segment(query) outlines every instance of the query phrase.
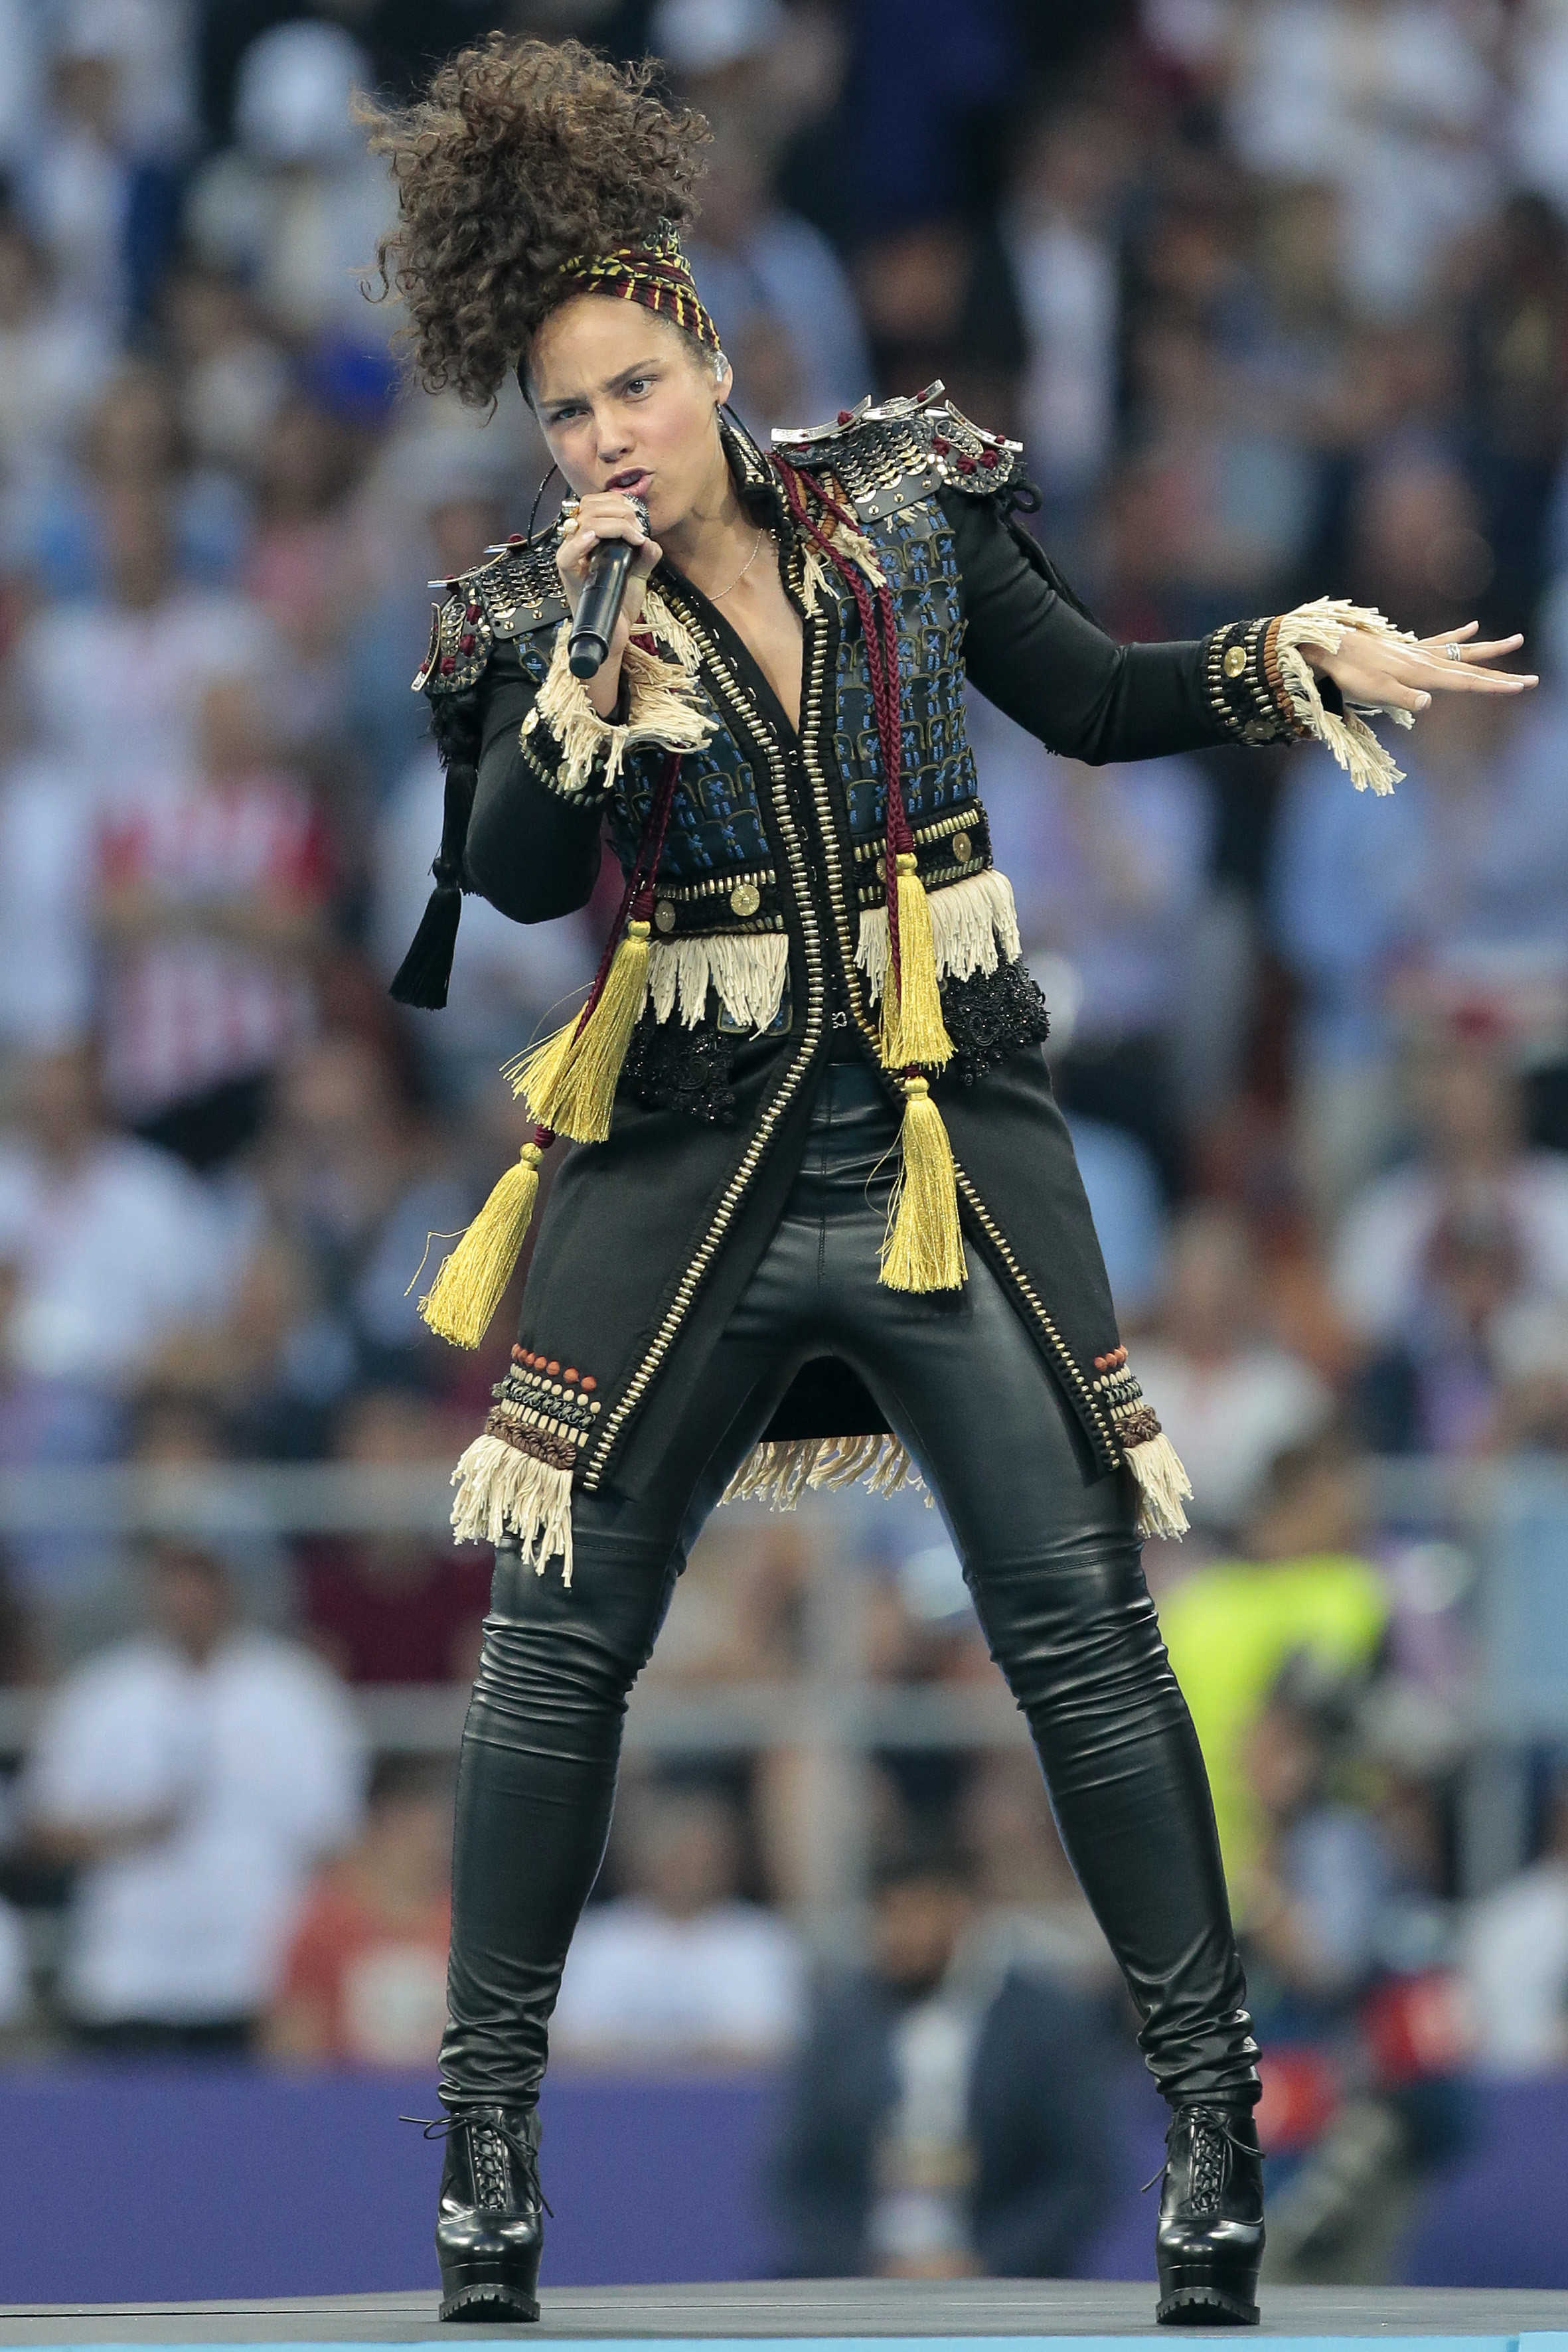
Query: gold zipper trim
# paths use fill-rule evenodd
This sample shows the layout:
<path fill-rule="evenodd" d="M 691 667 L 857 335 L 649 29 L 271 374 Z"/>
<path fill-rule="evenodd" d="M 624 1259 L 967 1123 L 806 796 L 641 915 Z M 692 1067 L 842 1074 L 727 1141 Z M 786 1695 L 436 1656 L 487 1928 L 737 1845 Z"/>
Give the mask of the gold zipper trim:
<path fill-rule="evenodd" d="M 775 885 L 777 877 L 774 869 L 769 868 L 726 871 L 722 877 L 711 877 L 696 883 L 682 885 L 656 884 L 657 897 L 680 904 L 690 903 L 711 896 L 727 895 L 738 885 L 750 883 L 760 887 Z"/>
<path fill-rule="evenodd" d="M 942 818 L 911 829 L 911 837 L 917 848 L 963 830 L 974 830 L 985 822 L 979 801 L 975 798 L 965 810 L 952 813 Z M 855 845 L 853 855 L 857 861 L 864 861 L 883 856 L 884 844 L 880 838 L 874 837 Z"/>
<path fill-rule="evenodd" d="M 581 1483 L 585 1492 L 597 1490 L 605 1463 L 622 1427 L 637 1406 L 683 1324 L 690 1305 L 778 1125 L 813 1061 L 824 1033 L 826 1002 L 820 936 L 801 838 L 787 797 L 787 763 L 741 680 L 731 672 L 719 646 L 703 637 L 705 665 L 731 709 L 763 746 L 769 771 L 775 810 L 801 916 L 807 995 L 802 1047 L 766 1108 L 646 1354 L 601 1426 Z"/>

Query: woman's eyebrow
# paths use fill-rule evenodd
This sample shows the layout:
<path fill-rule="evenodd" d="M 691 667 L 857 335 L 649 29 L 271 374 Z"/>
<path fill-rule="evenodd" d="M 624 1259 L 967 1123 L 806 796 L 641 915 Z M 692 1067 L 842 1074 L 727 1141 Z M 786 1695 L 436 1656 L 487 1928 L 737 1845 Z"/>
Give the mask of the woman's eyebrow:
<path fill-rule="evenodd" d="M 602 383 L 600 390 L 613 392 L 630 381 L 647 373 L 658 364 L 658 355 L 650 355 L 627 366 Z M 579 391 L 567 391 L 554 395 L 542 396 L 540 404 L 543 409 L 552 409 L 581 401 L 584 395 Z"/>

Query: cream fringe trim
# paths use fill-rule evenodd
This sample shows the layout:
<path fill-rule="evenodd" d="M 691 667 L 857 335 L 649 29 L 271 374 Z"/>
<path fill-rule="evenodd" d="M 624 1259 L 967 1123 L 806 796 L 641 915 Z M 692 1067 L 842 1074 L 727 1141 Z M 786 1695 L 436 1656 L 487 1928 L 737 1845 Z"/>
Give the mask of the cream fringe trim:
<path fill-rule="evenodd" d="M 694 656 L 689 664 L 680 646 L 671 645 L 680 656 L 679 668 L 634 644 L 627 646 L 622 663 L 628 688 L 628 720 L 622 725 L 605 720 L 593 706 L 583 681 L 573 676 L 568 666 L 569 620 L 558 629 L 548 675 L 519 732 L 524 738 L 542 721 L 550 728 L 561 748 L 560 789 L 571 797 L 607 789 L 616 781 L 626 751 L 649 743 L 683 752 L 702 749 L 713 734 L 717 721 L 698 704 L 694 643 L 652 596 L 644 609 L 656 605 L 666 625 L 655 626 L 658 635 L 674 632 Z"/>
<path fill-rule="evenodd" d="M 678 1003 L 683 1024 L 691 1028 L 703 1019 L 711 985 L 731 1020 L 758 1033 L 766 1030 L 779 1011 L 788 971 L 789 937 L 784 932 L 699 935 L 678 941 L 651 940 L 645 999 L 660 1023 L 668 1019 Z"/>
<path fill-rule="evenodd" d="M 1140 1536 L 1179 1538 L 1188 1531 L 1189 1522 L 1182 1505 L 1194 1495 L 1189 1477 L 1169 1437 L 1163 1433 L 1126 1449 L 1124 1456 L 1138 1486 L 1140 1497 L 1136 1531 Z"/>
<path fill-rule="evenodd" d="M 1336 653 L 1346 627 L 1410 645 L 1417 642 L 1410 633 L 1399 629 L 1373 608 L 1358 608 L 1346 600 L 1321 598 L 1299 607 L 1280 618 L 1276 643 L 1280 673 L 1298 721 L 1329 751 L 1357 789 L 1387 795 L 1405 776 L 1366 722 L 1366 716 L 1385 716 L 1405 730 L 1414 725 L 1413 712 L 1387 706 L 1348 706 L 1343 718 L 1326 709 L 1317 679 L 1298 646 L 1305 642 Z"/>
<path fill-rule="evenodd" d="M 509 1535 L 520 1538 L 522 1558 L 542 1575 L 549 1558 L 561 1554 L 563 1585 L 571 1585 L 573 1570 L 571 1471 L 549 1465 L 493 1435 L 482 1434 L 465 1450 L 450 1481 L 458 1490 L 452 1510 L 452 1525 L 456 1540 L 498 1542 Z"/>
<path fill-rule="evenodd" d="M 1013 888 L 1007 877 L 992 867 L 927 893 L 937 965 L 940 974 L 963 980 L 977 972 L 993 973 L 1000 961 L 1014 961 L 1022 950 Z M 856 964 L 867 975 L 869 996 L 879 1000 L 885 986 L 889 957 L 889 928 L 886 906 L 865 908 L 860 913 Z"/>
<path fill-rule="evenodd" d="M 873 588 L 886 585 L 886 578 L 869 538 L 858 530 L 850 529 L 828 517 L 823 528 L 833 544 L 855 564 Z M 816 611 L 819 592 L 832 604 L 837 593 L 829 577 L 829 566 L 820 551 L 809 538 L 804 539 L 804 597 L 808 614 Z"/>
<path fill-rule="evenodd" d="M 924 1483 L 905 1447 L 889 1433 L 862 1436 L 764 1442 L 755 1447 L 729 1483 L 720 1501 L 760 1500 L 779 1510 L 794 1510 L 806 1488 L 840 1488 L 863 1479 L 869 1492 L 887 1496 L 904 1488 L 921 1488 Z M 925 1501 L 929 1508 L 933 1498 L 928 1491 Z"/>

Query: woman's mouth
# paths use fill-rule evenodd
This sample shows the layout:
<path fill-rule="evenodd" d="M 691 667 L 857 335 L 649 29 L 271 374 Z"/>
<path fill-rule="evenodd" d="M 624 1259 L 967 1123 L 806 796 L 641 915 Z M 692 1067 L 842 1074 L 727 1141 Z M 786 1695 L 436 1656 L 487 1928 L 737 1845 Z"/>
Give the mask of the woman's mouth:
<path fill-rule="evenodd" d="M 637 467 L 626 469 L 611 478 L 605 485 L 606 489 L 622 491 L 646 498 L 647 486 L 653 478 L 647 469 Z"/>

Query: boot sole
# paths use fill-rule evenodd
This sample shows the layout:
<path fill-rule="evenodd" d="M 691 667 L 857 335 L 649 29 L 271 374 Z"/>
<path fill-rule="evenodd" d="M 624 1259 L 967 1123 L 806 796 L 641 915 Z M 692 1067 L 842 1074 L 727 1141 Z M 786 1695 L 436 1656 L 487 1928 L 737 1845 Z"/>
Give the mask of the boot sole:
<path fill-rule="evenodd" d="M 488 2325 L 512 2323 L 537 2323 L 541 2317 L 539 2301 L 500 2277 L 471 2279 L 443 2296 L 438 2312 L 439 2321 Z"/>
<path fill-rule="evenodd" d="M 1193 2284 L 1177 2288 L 1158 2302 L 1155 2315 L 1157 2325 L 1198 2326 L 1259 2325 L 1259 2305 L 1215 2285 Z"/>

